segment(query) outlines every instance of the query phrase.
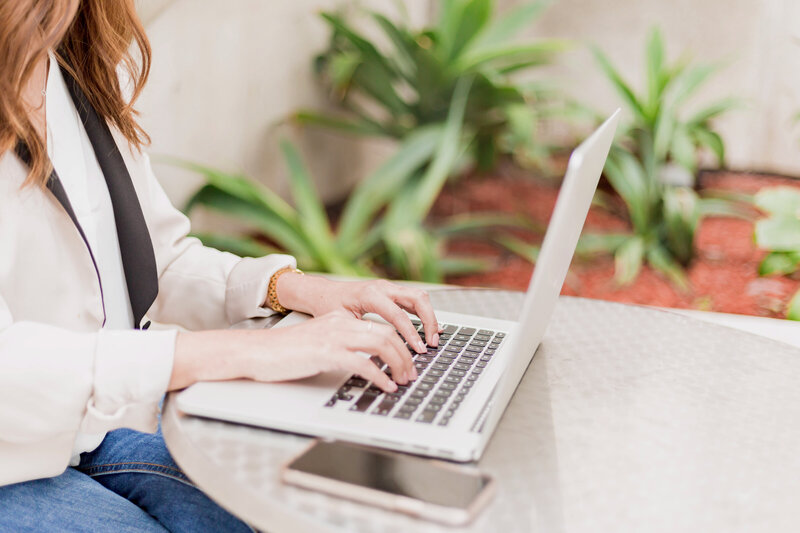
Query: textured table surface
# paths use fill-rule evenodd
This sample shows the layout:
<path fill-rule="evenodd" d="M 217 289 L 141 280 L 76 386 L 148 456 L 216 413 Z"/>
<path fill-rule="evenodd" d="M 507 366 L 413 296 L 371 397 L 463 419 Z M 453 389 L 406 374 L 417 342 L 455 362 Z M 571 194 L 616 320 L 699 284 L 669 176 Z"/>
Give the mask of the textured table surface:
<path fill-rule="evenodd" d="M 496 531 L 638 532 L 719 531 L 775 532 L 800 531 L 800 350 L 750 334 L 656 310 L 597 301 L 561 297 L 544 340 L 512 400 L 479 466 L 500 481 L 496 498 L 468 529 L 447 528 L 279 483 L 279 467 L 308 442 L 309 438 L 182 415 L 168 399 L 163 417 L 164 436 L 178 463 L 215 500 L 261 529 L 272 532 L 331 531 L 363 532 Z M 437 309 L 515 319 L 522 300 L 521 293 L 477 290 L 448 290 L 431 293 Z"/>

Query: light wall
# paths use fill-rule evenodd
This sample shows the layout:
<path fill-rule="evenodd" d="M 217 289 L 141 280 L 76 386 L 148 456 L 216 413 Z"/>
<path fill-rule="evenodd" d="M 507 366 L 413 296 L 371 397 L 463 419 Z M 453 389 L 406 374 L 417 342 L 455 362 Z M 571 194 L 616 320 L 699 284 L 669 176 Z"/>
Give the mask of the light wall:
<path fill-rule="evenodd" d="M 729 96 L 741 98 L 745 104 L 743 109 L 731 113 L 717 123 L 727 146 L 728 163 L 732 168 L 771 171 L 800 176 L 800 129 L 793 118 L 800 110 L 800 1 L 788 0 L 556 0 L 527 35 L 565 38 L 577 41 L 579 46 L 563 56 L 560 66 L 553 71 L 566 91 L 580 100 L 602 110 L 611 111 L 620 100 L 609 84 L 599 73 L 587 45 L 597 45 L 608 54 L 627 79 L 633 80 L 639 89 L 644 85 L 643 59 L 646 34 L 654 26 L 662 27 L 670 59 L 676 59 L 685 51 L 701 62 L 721 62 L 727 65 L 692 102 L 700 105 Z M 501 10 L 519 4 L 519 0 L 497 0 Z"/>
<path fill-rule="evenodd" d="M 343 2 L 334 0 L 309 0 L 298 2 L 286 0 L 139 0 L 137 4 L 153 47 L 153 62 L 150 80 L 138 105 L 143 123 L 153 139 L 150 154 L 175 156 L 258 178 L 283 195 L 287 189 L 285 170 L 278 148 L 278 138 L 288 137 L 297 141 L 326 200 L 343 197 L 353 182 L 375 166 L 392 148 L 387 142 L 365 142 L 321 132 L 298 135 L 295 127 L 281 124 L 291 112 L 303 107 L 319 109 L 326 105 L 326 97 L 313 77 L 311 59 L 327 44 L 328 30 L 317 14 L 322 10 L 333 9 Z M 197 176 L 156 161 L 155 169 L 168 194 L 180 206 L 201 182 Z M 408 10 L 412 21 L 419 23 L 428 15 L 427 5 L 413 3 Z M 362 3 L 392 13 L 397 13 L 393 0 L 374 0 Z"/>
<path fill-rule="evenodd" d="M 285 172 L 275 145 L 282 134 L 298 139 L 326 200 L 338 199 L 392 148 L 385 143 L 363 142 L 323 133 L 297 135 L 293 127 L 275 126 L 297 107 L 323 108 L 326 99 L 312 76 L 311 57 L 325 46 L 328 31 L 316 13 L 343 3 L 335 0 L 228 0 L 139 0 L 138 4 L 155 51 L 151 80 L 140 102 L 143 123 L 154 138 L 150 153 L 174 155 L 256 177 L 282 193 L 286 192 Z M 797 42 L 800 2 L 792 0 L 557 0 L 527 34 L 566 38 L 579 42 L 552 71 L 566 92 L 601 110 L 610 111 L 619 100 L 596 68 L 584 44 L 593 43 L 604 49 L 625 75 L 638 81 L 642 76 L 643 42 L 648 29 L 659 24 L 664 30 L 671 58 L 688 49 L 701 61 L 728 60 L 729 66 L 709 84 L 697 102 L 731 95 L 745 99 L 747 107 L 719 123 L 728 147 L 729 163 L 734 168 L 768 170 L 800 175 L 800 128 L 795 128 L 791 119 L 800 109 L 800 47 Z M 181 204 L 200 181 L 195 176 L 158 163 L 156 169 L 173 201 Z M 414 22 L 429 20 L 437 4 L 436 0 L 405 0 Z M 360 2 L 395 14 L 396 0 L 376 0 Z M 520 0 L 496 0 L 501 11 L 518 4 Z"/>

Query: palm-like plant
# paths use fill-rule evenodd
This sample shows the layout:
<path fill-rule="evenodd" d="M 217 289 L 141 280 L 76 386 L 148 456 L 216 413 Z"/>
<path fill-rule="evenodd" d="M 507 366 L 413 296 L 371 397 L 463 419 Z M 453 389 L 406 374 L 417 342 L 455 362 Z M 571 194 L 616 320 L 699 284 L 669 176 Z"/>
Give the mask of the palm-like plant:
<path fill-rule="evenodd" d="M 519 84 L 511 81 L 511 75 L 546 63 L 565 45 L 555 40 L 520 43 L 511 41 L 513 37 L 536 18 L 547 2 L 526 3 L 498 18 L 493 18 L 493 0 L 441 0 L 438 22 L 416 31 L 373 11 L 370 16 L 389 44 L 385 51 L 356 30 L 341 14 L 326 12 L 321 15 L 332 30 L 329 48 L 315 60 L 315 68 L 334 99 L 347 112 L 343 117 L 311 111 L 299 111 L 294 118 L 301 123 L 320 125 L 355 134 L 385 136 L 402 140 L 422 126 L 441 123 L 445 120 L 459 81 L 468 78 L 473 80 L 464 114 L 465 142 L 472 144 L 469 151 L 482 169 L 492 168 L 498 153 L 511 153 L 522 163 L 541 162 L 548 152 L 537 136 L 537 126 L 543 118 L 554 112 L 554 91 L 545 85 L 535 83 Z"/>
<path fill-rule="evenodd" d="M 711 124 L 712 120 L 737 105 L 737 101 L 732 99 L 718 101 L 684 118 L 683 109 L 685 104 L 719 67 L 714 65 L 691 65 L 685 59 L 672 64 L 667 63 L 664 42 L 658 29 L 651 31 L 647 41 L 645 69 L 646 81 L 644 94 L 637 94 L 599 49 L 593 49 L 597 62 L 628 108 L 632 120 L 622 128 L 607 161 L 604 172 L 609 182 L 625 203 L 632 230 L 631 234 L 593 235 L 584 237 L 583 249 L 615 253 L 616 278 L 621 284 L 634 280 L 645 261 L 681 287 L 688 286 L 683 268 L 693 257 L 695 232 L 701 218 L 713 214 L 739 216 L 742 212 L 730 203 L 719 199 L 700 198 L 692 186 L 702 150 L 711 150 L 720 165 L 724 163 L 724 143 Z M 690 178 L 682 185 L 670 184 L 677 168 Z"/>
<path fill-rule="evenodd" d="M 754 205 L 768 216 L 756 221 L 754 236 L 756 244 L 769 252 L 760 263 L 758 271 L 760 276 L 793 274 L 800 269 L 800 190 L 788 187 L 774 187 L 760 190 L 754 197 Z M 786 307 L 787 318 L 800 321 L 800 290 L 791 299 Z"/>
<path fill-rule="evenodd" d="M 282 150 L 288 167 L 293 206 L 266 188 L 242 176 L 231 175 L 196 164 L 179 163 L 205 176 L 206 183 L 189 201 L 186 211 L 200 205 L 236 218 L 248 225 L 248 233 L 257 232 L 276 245 L 276 249 L 247 235 L 198 234 L 206 244 L 243 255 L 263 255 L 280 249 L 294 255 L 302 267 L 311 270 L 358 276 L 384 275 L 438 282 L 447 274 L 473 271 L 486 267 L 483 261 L 461 257 L 443 257 L 444 245 L 449 238 L 469 232 L 474 233 L 492 227 L 522 224 L 517 218 L 491 214 L 452 217 L 433 226 L 426 224 L 427 215 L 461 149 L 461 129 L 469 88 L 469 80 L 463 80 L 456 89 L 452 105 L 444 124 L 421 128 L 409 135 L 394 155 L 356 187 L 346 203 L 337 228 L 333 228 L 299 153 L 288 141 L 282 142 Z"/>

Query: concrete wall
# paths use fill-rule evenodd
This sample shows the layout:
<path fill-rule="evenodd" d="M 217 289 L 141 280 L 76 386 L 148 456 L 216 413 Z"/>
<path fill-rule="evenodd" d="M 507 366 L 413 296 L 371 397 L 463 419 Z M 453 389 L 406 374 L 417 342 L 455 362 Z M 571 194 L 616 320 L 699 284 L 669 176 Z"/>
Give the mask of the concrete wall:
<path fill-rule="evenodd" d="M 687 111 L 691 111 L 691 102 L 701 105 L 728 96 L 744 99 L 745 107 L 732 113 L 718 122 L 728 150 L 728 163 L 732 168 L 763 170 L 800 175 L 800 128 L 793 122 L 793 116 L 800 112 L 800 2 L 793 0 L 557 0 L 528 34 L 577 40 L 580 47 L 564 55 L 561 65 L 554 70 L 565 90 L 582 101 L 606 111 L 612 110 L 620 100 L 600 74 L 586 45 L 595 44 L 604 50 L 623 73 L 640 88 L 644 85 L 643 67 L 644 42 L 649 29 L 657 25 L 663 29 L 670 59 L 675 59 L 686 51 L 700 62 L 722 61 L 728 64 L 689 104 Z M 503 9 L 518 4 L 519 0 L 499 0 L 498 5 Z"/>
<path fill-rule="evenodd" d="M 339 5 L 342 0 L 229 0 L 138 0 L 155 51 L 151 80 L 140 103 L 143 122 L 154 138 L 151 153 L 175 155 L 255 176 L 279 191 L 285 191 L 284 168 L 275 150 L 278 135 L 296 133 L 274 125 L 297 107 L 324 107 L 325 100 L 311 74 L 310 59 L 326 43 L 327 31 L 316 12 Z M 800 174 L 800 131 L 790 120 L 800 109 L 800 48 L 797 43 L 800 2 L 789 0 L 558 0 L 529 32 L 530 36 L 560 37 L 601 46 L 628 77 L 640 81 L 644 38 L 649 28 L 657 24 L 664 29 L 671 58 L 687 49 L 700 61 L 729 60 L 731 64 L 710 84 L 696 102 L 732 95 L 746 99 L 747 107 L 719 123 L 728 147 L 731 167 Z M 326 199 L 341 197 L 352 183 L 374 165 L 391 148 L 383 143 L 363 143 L 319 133 L 301 137 L 301 144 Z M 618 99 L 594 65 L 586 48 L 579 44 L 552 72 L 570 94 L 602 110 L 612 110 Z M 181 203 L 199 182 L 194 176 L 160 164 L 156 168 L 172 200 Z M 429 19 L 437 4 L 435 0 L 405 0 L 405 5 L 416 23 Z M 396 12 L 394 0 L 361 1 L 387 11 Z M 500 10 L 507 9 L 521 0 L 496 0 Z"/>
<path fill-rule="evenodd" d="M 284 135 L 298 140 L 324 197 L 332 200 L 345 195 L 351 184 L 392 150 L 386 142 L 361 142 L 326 133 L 297 135 L 291 126 L 279 124 L 291 112 L 301 107 L 322 108 L 327 100 L 312 76 L 311 58 L 327 44 L 328 32 L 317 13 L 324 9 L 331 9 L 342 3 L 338 0 L 309 0 L 301 2 L 286 0 L 138 0 L 138 6 L 153 47 L 153 64 L 150 80 L 138 105 L 143 123 L 152 138 L 151 154 L 168 154 L 256 177 L 283 194 L 286 190 L 285 169 L 277 147 L 277 139 Z M 167 192 L 176 204 L 182 204 L 201 181 L 195 176 L 167 165 L 156 163 L 156 170 Z M 427 4 L 409 5 L 408 14 L 418 24 L 428 15 Z M 393 0 L 374 0 L 362 3 L 397 14 Z"/>

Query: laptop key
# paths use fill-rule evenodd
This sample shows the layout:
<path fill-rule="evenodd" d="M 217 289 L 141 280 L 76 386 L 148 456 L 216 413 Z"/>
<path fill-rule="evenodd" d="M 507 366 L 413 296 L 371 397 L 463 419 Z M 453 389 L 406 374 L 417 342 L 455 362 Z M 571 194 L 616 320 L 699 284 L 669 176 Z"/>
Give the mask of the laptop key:
<path fill-rule="evenodd" d="M 416 389 L 414 390 L 430 391 L 433 387 L 431 383 L 425 382 L 423 381 L 418 383 Z"/>
<path fill-rule="evenodd" d="M 438 378 L 439 377 L 443 376 L 444 372 L 443 370 L 431 369 L 427 371 L 427 375 L 434 376 Z"/>
<path fill-rule="evenodd" d="M 424 412 L 428 411 L 437 412 L 443 409 L 443 404 L 435 403 L 429 403 L 425 408 L 423 411 Z"/>
<path fill-rule="evenodd" d="M 414 406 L 418 405 L 422 402 L 422 398 L 418 397 L 409 397 L 409 398 L 405 400 L 404 405 L 409 405 Z"/>
<path fill-rule="evenodd" d="M 427 423 L 431 423 L 435 418 L 438 412 L 432 411 L 423 411 L 416 419 L 417 422 Z"/>
<path fill-rule="evenodd" d="M 378 407 L 372 414 L 382 416 L 387 416 L 394 406 L 394 403 L 387 405 L 385 403 L 381 403 Z"/>
<path fill-rule="evenodd" d="M 356 402 L 350 409 L 351 411 L 364 412 L 368 409 L 370 405 L 374 402 L 377 397 L 378 396 L 365 392 Z"/>
<path fill-rule="evenodd" d="M 476 332 L 476 328 L 463 327 L 459 329 L 458 333 L 464 335 L 472 335 Z"/>
<path fill-rule="evenodd" d="M 433 364 L 432 363 L 431 368 L 437 370 L 445 370 L 449 368 L 450 367 L 446 364 L 437 362 Z"/>
<path fill-rule="evenodd" d="M 461 381 L 461 377 L 450 375 L 449 375 L 444 378 L 444 382 L 451 383 L 458 383 Z"/>
<path fill-rule="evenodd" d="M 412 412 L 405 412 L 401 411 L 396 414 L 395 414 L 393 418 L 402 419 L 410 419 L 412 415 Z"/>
<path fill-rule="evenodd" d="M 465 351 L 471 353 L 479 353 L 483 350 L 483 346 L 476 346 L 470 345 L 465 347 Z"/>
<path fill-rule="evenodd" d="M 361 388 L 366 387 L 367 383 L 367 380 L 357 377 L 352 377 L 344 384 L 353 387 Z"/>
<path fill-rule="evenodd" d="M 467 372 L 463 370 L 454 369 L 449 372 L 448 376 L 455 376 L 460 378 L 466 376 Z"/>
<path fill-rule="evenodd" d="M 487 364 L 487 362 L 482 361 L 478 361 L 475 365 L 476 368 L 485 368 Z"/>
<path fill-rule="evenodd" d="M 461 341 L 466 341 L 470 340 L 471 336 L 469 335 L 458 334 L 454 336 L 455 339 Z"/>
<path fill-rule="evenodd" d="M 457 387 L 457 383 L 444 382 L 439 386 L 439 390 L 453 390 Z"/>
<path fill-rule="evenodd" d="M 429 401 L 429 406 L 432 405 L 440 405 L 446 403 L 447 399 L 447 397 L 440 396 L 438 395 L 434 395 Z"/>
<path fill-rule="evenodd" d="M 429 391 L 418 388 L 411 393 L 411 398 L 422 398 L 426 397 Z"/>
<path fill-rule="evenodd" d="M 502 339 L 505 337 L 505 333 L 501 332 L 499 332 L 495 334 L 495 338 Z"/>
<path fill-rule="evenodd" d="M 421 379 L 421 384 L 424 383 L 430 383 L 432 384 L 438 382 L 440 378 L 440 376 L 434 376 L 429 373 L 426 373 Z"/>
<path fill-rule="evenodd" d="M 353 399 L 353 395 L 345 392 L 337 392 L 336 397 L 337 399 L 345 401 L 350 401 Z"/>
<path fill-rule="evenodd" d="M 454 370 L 455 369 L 462 370 L 469 370 L 471 367 L 471 365 L 464 363 L 460 363 L 460 362 L 453 365 Z"/>
<path fill-rule="evenodd" d="M 478 335 L 487 336 L 491 336 L 494 332 L 490 330 L 482 329 L 477 332 Z"/>
<path fill-rule="evenodd" d="M 325 403 L 326 408 L 327 407 L 331 407 L 335 405 L 336 403 L 336 397 L 334 396 Z"/>

